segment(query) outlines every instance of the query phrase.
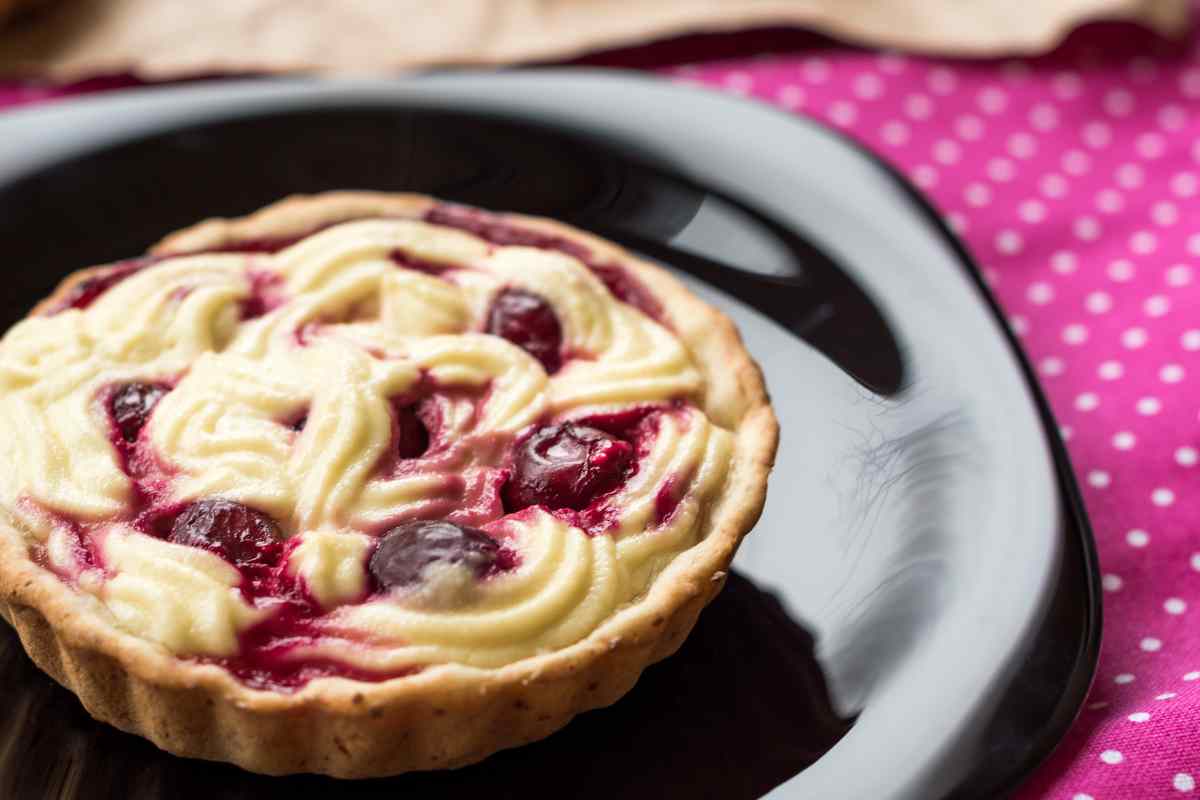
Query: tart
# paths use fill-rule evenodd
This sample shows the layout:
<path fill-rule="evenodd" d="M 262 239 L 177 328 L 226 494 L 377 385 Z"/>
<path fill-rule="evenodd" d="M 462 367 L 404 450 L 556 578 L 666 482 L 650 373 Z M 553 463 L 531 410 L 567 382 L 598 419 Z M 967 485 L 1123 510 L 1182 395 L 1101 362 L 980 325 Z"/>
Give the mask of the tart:
<path fill-rule="evenodd" d="M 287 199 L 243 219 L 206 221 L 164 239 L 147 257 L 77 272 L 0 340 L 0 609 L 37 665 L 74 693 L 93 716 L 179 755 L 232 762 L 255 772 L 365 777 L 463 765 L 550 734 L 582 711 L 613 703 L 630 689 L 646 666 L 674 652 L 722 585 L 735 549 L 761 513 L 778 430 L 759 372 L 730 320 L 694 297 L 670 274 L 605 241 L 551 221 L 444 204 L 425 196 L 340 192 Z"/>

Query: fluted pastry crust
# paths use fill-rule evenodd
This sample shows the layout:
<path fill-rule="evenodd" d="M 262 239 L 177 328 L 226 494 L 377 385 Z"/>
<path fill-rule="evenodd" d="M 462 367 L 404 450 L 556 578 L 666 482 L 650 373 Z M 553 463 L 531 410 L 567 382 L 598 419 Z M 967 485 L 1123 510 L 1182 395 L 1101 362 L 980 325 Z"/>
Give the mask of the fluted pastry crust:
<path fill-rule="evenodd" d="M 698 520 L 698 543 L 675 556 L 654 578 L 643 595 L 624 605 L 574 644 L 493 666 L 438 663 L 414 674 L 378 682 L 322 677 L 291 693 L 250 688 L 220 666 L 181 659 L 157 643 L 128 634 L 96 612 L 95 601 L 30 560 L 25 536 L 13 526 L 0 526 L 0 608 L 37 664 L 79 696 L 91 714 L 181 755 L 229 761 L 263 773 L 319 772 L 342 777 L 365 777 L 472 763 L 495 751 L 547 736 L 582 711 L 610 704 L 630 689 L 644 667 L 676 651 L 702 609 L 719 590 L 734 551 L 761 511 L 778 431 L 760 375 L 729 319 L 692 296 L 674 277 L 606 242 L 548 220 L 504 214 L 505 222 L 575 243 L 631 272 L 661 303 L 663 319 L 687 349 L 702 378 L 696 405 L 732 435 L 729 469 Z M 423 216 L 436 202 L 421 196 L 346 192 L 288 199 L 243 219 L 208 221 L 166 238 L 152 253 L 162 255 L 232 248 L 242 243 L 302 235 L 345 220 Z M 34 314 L 52 307 L 102 267 L 73 275 Z"/>

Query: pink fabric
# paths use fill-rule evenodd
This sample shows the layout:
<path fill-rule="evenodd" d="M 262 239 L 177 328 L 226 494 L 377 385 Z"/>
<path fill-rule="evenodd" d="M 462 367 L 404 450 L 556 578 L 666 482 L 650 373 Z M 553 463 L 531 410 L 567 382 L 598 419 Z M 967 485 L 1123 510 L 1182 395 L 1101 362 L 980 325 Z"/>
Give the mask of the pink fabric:
<path fill-rule="evenodd" d="M 1066 800 L 1150 800 L 1200 794 L 1200 535 L 1200 495 L 1193 491 L 1200 473 L 1200 315 L 1200 35 L 1181 46 L 1164 44 L 1142 30 L 1124 26 L 1090 26 L 1047 57 L 1003 62 L 942 61 L 838 48 L 812 37 L 773 31 L 725 38 L 699 37 L 591 60 L 656 67 L 675 77 L 745 94 L 841 128 L 895 164 L 922 186 L 976 255 L 1043 380 L 1070 449 L 1095 528 L 1104 576 L 1106 627 L 1098 677 L 1086 707 L 1063 745 L 1018 795 Z M 0 84 L 0 104 L 15 105 L 65 92 Z M 118 78 L 69 89 L 64 93 L 132 83 Z M 738 52 L 756 51 L 755 57 L 729 57 L 730 41 Z"/>

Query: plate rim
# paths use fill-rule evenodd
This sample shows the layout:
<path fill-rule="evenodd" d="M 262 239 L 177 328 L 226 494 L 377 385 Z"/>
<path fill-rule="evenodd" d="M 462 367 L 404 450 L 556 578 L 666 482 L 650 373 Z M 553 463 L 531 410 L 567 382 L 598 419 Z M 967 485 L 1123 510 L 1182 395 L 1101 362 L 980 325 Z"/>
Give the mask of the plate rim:
<path fill-rule="evenodd" d="M 953 233 L 929 199 L 889 162 L 844 132 L 809 117 L 793 114 L 766 102 L 728 95 L 712 89 L 674 83 L 656 75 L 608 68 L 570 67 L 562 68 L 520 68 L 493 73 L 440 71 L 403 80 L 333 81 L 304 78 L 274 79 L 249 78 L 202 81 L 195 84 L 127 88 L 31 106 L 0 115 L 0 130 L 18 124 L 35 124 L 39 116 L 84 108 L 102 108 L 131 98 L 142 104 L 186 96 L 193 92 L 227 93 L 265 91 L 283 101 L 299 99 L 309 89 L 333 96 L 340 89 L 372 87 L 381 94 L 415 82 L 478 79 L 490 75 L 581 79 L 588 78 L 644 84 L 703 94 L 706 98 L 744 104 L 834 139 L 886 176 L 896 186 L 948 248 L 995 323 L 1019 369 L 1020 379 L 1032 402 L 1041 427 L 1041 438 L 1050 455 L 1064 515 L 1069 515 L 1073 524 L 1062 526 L 1063 546 L 1081 554 L 1087 582 L 1086 616 L 1079 656 L 1071 677 L 1087 679 L 1073 681 L 1066 691 L 1075 695 L 1070 704 L 1074 712 L 1058 720 L 1053 735 L 1046 737 L 1014 771 L 1005 792 L 1018 784 L 1051 755 L 1078 714 L 1096 673 L 1102 630 L 1102 610 L 1099 567 L 1094 537 L 1075 475 L 1049 405 L 1033 369 L 965 244 Z M 85 144 L 68 147 L 66 152 L 48 154 L 42 164 L 73 155 L 84 155 L 140 134 L 126 132 L 121 136 L 89 138 Z M 150 131 L 204 121 L 196 119 L 153 124 Z M 388 100 L 395 105 L 416 104 L 413 96 L 395 95 Z M 216 107 L 203 115 L 209 121 L 238 114 L 223 114 Z M 343 98 L 347 103 L 368 99 L 349 92 Z M 7 182 L 27 170 L 3 177 Z"/>

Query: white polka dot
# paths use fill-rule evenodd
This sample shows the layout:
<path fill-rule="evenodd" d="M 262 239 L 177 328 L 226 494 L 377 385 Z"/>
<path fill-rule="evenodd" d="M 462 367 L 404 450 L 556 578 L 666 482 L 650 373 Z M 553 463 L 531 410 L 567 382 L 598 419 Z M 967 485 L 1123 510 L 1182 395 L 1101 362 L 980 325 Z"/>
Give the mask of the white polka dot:
<path fill-rule="evenodd" d="M 1177 694 L 1173 692 L 1166 692 L 1155 696 L 1155 700 L 1163 701 L 1171 699 L 1177 696 Z"/>
<path fill-rule="evenodd" d="M 981 90 L 978 95 L 977 100 L 980 107 L 986 114 L 998 114 L 1005 110 L 1008 104 L 1008 96 L 1003 90 L 996 87 L 988 87 Z"/>
<path fill-rule="evenodd" d="M 1151 397 L 1143 397 L 1138 400 L 1136 406 L 1138 413 L 1148 417 L 1156 414 L 1161 410 L 1161 403 L 1157 398 Z"/>
<path fill-rule="evenodd" d="M 1154 222 L 1160 226 L 1167 227 L 1175 224 L 1179 218 L 1178 208 L 1173 203 L 1162 201 L 1155 204 L 1151 209 L 1151 217 Z"/>
<path fill-rule="evenodd" d="M 1179 82 L 1180 91 L 1187 97 L 1192 98 L 1200 98 L 1200 70 L 1190 69 L 1185 71 L 1180 75 Z"/>
<path fill-rule="evenodd" d="M 1139 165 L 1131 163 L 1120 165 L 1114 173 L 1114 177 L 1118 185 L 1126 189 L 1134 189 L 1140 187 L 1144 181 L 1144 171 Z"/>
<path fill-rule="evenodd" d="M 1079 75 L 1073 72 L 1061 72 L 1054 75 L 1051 80 L 1051 89 L 1057 98 L 1064 100 L 1069 100 L 1077 98 L 1080 94 L 1082 89 L 1082 81 Z"/>
<path fill-rule="evenodd" d="M 1013 179 L 1015 175 L 1015 167 L 1012 161 L 1006 158 L 992 158 L 987 165 L 987 175 L 993 180 L 999 182 L 1007 182 Z"/>
<path fill-rule="evenodd" d="M 1123 332 L 1121 338 L 1122 344 L 1129 349 L 1139 349 L 1147 343 L 1148 339 L 1148 335 L 1144 329 L 1139 327 L 1134 327 Z"/>
<path fill-rule="evenodd" d="M 1183 380 L 1185 376 L 1184 368 L 1178 364 L 1167 364 L 1162 367 L 1159 372 L 1160 380 L 1167 383 L 1177 383 Z"/>
<path fill-rule="evenodd" d="M 1085 151 L 1074 149 L 1066 152 L 1063 156 L 1061 162 L 1063 170 L 1069 174 L 1077 176 L 1085 173 L 1090 169 L 1091 163 L 1091 159 Z"/>
<path fill-rule="evenodd" d="M 1064 425 L 1059 427 L 1059 432 L 1061 437 L 1064 441 L 1068 441 L 1072 438 L 1073 434 L 1073 430 L 1070 426 Z"/>
<path fill-rule="evenodd" d="M 1133 94 L 1127 90 L 1123 89 L 1115 89 L 1107 92 L 1103 100 L 1103 105 L 1106 112 L 1114 116 L 1121 117 L 1128 116 L 1133 110 L 1135 103 Z"/>
<path fill-rule="evenodd" d="M 1120 192 L 1110 188 L 1102 190 L 1096 195 L 1095 202 L 1098 209 L 1105 213 L 1115 213 L 1121 210 L 1124 205 L 1124 199 Z"/>
<path fill-rule="evenodd" d="M 1173 788 L 1180 792 L 1191 792 L 1196 788 L 1196 783 L 1191 774 L 1182 772 L 1174 775 L 1172 782 Z"/>
<path fill-rule="evenodd" d="M 1170 267 L 1165 274 L 1165 280 L 1168 285 L 1175 287 L 1181 287 L 1190 283 L 1192 279 L 1193 273 L 1191 267 L 1185 264 L 1178 264 Z"/>
<path fill-rule="evenodd" d="M 1121 673 L 1113 677 L 1114 683 L 1121 685 L 1125 685 L 1131 683 L 1135 680 L 1135 676 L 1130 673 Z"/>
<path fill-rule="evenodd" d="M 912 118 L 916 120 L 926 120 L 933 114 L 933 101 L 926 95 L 917 93 L 908 95 L 905 101 L 904 106 L 905 113 Z"/>
<path fill-rule="evenodd" d="M 1097 120 L 1086 123 L 1082 129 L 1082 137 L 1085 144 L 1094 149 L 1101 149 L 1107 146 L 1111 143 L 1112 137 L 1111 128 L 1107 123 Z"/>
<path fill-rule="evenodd" d="M 1095 218 L 1088 216 L 1083 216 L 1076 219 L 1073 224 L 1073 231 L 1078 238 L 1085 241 L 1094 241 L 1101 235 L 1101 227 L 1099 223 Z"/>
<path fill-rule="evenodd" d="M 1155 159 L 1160 157 L 1166 152 L 1166 141 L 1162 135 L 1157 133 L 1144 133 L 1138 137 L 1135 143 L 1135 150 L 1142 157 L 1148 159 Z"/>
<path fill-rule="evenodd" d="M 1177 104 L 1170 103 L 1163 106 L 1159 111 L 1157 115 L 1158 124 L 1164 129 L 1168 131 L 1175 132 L 1183 129 L 1187 123 L 1187 113 L 1185 109 Z"/>
<path fill-rule="evenodd" d="M 1026 293 L 1029 301 L 1037 305 L 1044 305 L 1049 303 L 1053 300 L 1055 295 L 1053 287 L 1048 283 L 1040 281 L 1034 283 L 1029 286 Z"/>
<path fill-rule="evenodd" d="M 913 170 L 911 174 L 914 181 L 920 188 L 930 188 L 937 184 L 938 176 L 936 169 L 929 165 L 918 165 Z"/>
<path fill-rule="evenodd" d="M 1122 431 L 1114 434 L 1112 441 L 1114 448 L 1119 450 L 1126 451 L 1132 449 L 1136 444 L 1136 437 L 1132 432 L 1126 431 Z"/>
<path fill-rule="evenodd" d="M 1190 563 L 1193 569 L 1200 572 L 1200 553 L 1194 553 L 1190 559 Z"/>
<path fill-rule="evenodd" d="M 1185 350 L 1192 351 L 1200 350 L 1200 330 L 1192 329 L 1182 333 L 1180 341 L 1181 345 Z"/>
<path fill-rule="evenodd" d="M 1052 130 L 1058 126 L 1059 120 L 1058 110 L 1051 104 L 1043 102 L 1035 105 L 1030 111 L 1028 116 L 1030 125 L 1037 130 L 1044 132 Z"/>
<path fill-rule="evenodd" d="M 1162 641 L 1154 637 L 1144 637 L 1139 643 L 1140 649 L 1146 652 L 1158 652 L 1162 647 Z"/>
<path fill-rule="evenodd" d="M 752 88 L 754 83 L 753 77 L 749 74 L 744 72 L 736 71 L 726 75 L 723 81 L 726 86 L 736 92 L 744 94 L 749 92 Z"/>
<path fill-rule="evenodd" d="M 1107 270 L 1107 274 L 1113 281 L 1120 282 L 1125 282 L 1130 280 L 1134 277 L 1136 270 L 1134 264 L 1126 259 L 1117 259 L 1110 263 Z"/>
<path fill-rule="evenodd" d="M 1118 751 L 1112 749 L 1103 751 L 1100 755 L 1100 760 L 1105 763 L 1111 765 L 1115 765 L 1120 763 L 1124 760 L 1124 756 Z"/>
<path fill-rule="evenodd" d="M 1111 310 L 1113 303 L 1111 296 L 1107 293 L 1103 291 L 1096 291 L 1088 294 L 1085 300 L 1085 308 L 1090 312 L 1094 314 L 1102 314 Z"/>
<path fill-rule="evenodd" d="M 863 73 L 854 80 L 853 90 L 856 96 L 865 100 L 872 100 L 877 99 L 883 95 L 884 91 L 884 85 L 882 80 L 878 76 L 871 73 Z"/>
<path fill-rule="evenodd" d="M 1062 333 L 1062 340 L 1068 344 L 1075 345 L 1079 345 L 1085 342 L 1088 338 L 1088 329 L 1083 325 L 1078 323 L 1074 323 L 1064 327 Z"/>
<path fill-rule="evenodd" d="M 950 212 L 945 218 L 948 226 L 956 233 L 961 235 L 967 231 L 968 227 L 967 219 L 961 214 L 957 212 Z M 995 277 L 993 270 L 993 278 Z M 985 279 L 988 277 L 985 274 Z"/>
<path fill-rule="evenodd" d="M 958 82 L 957 77 L 951 69 L 943 67 L 937 67 L 929 71 L 927 78 L 927 83 L 930 90 L 936 94 L 945 95 L 952 93 L 957 88 Z"/>
<path fill-rule="evenodd" d="M 1200 234 L 1193 234 L 1188 239 L 1186 245 L 1189 253 L 1193 255 L 1200 256 Z"/>
<path fill-rule="evenodd" d="M 1042 177 L 1039 185 L 1042 193 L 1051 198 L 1058 198 L 1064 196 L 1068 190 L 1067 180 L 1057 173 L 1051 173 Z"/>
<path fill-rule="evenodd" d="M 1095 800 L 1094 796 L 1084 793 L 1077 793 L 1072 796 L 1071 800 Z"/>
<path fill-rule="evenodd" d="M 1143 304 L 1143 309 L 1146 314 L 1152 317 L 1161 317 L 1170 311 L 1170 300 L 1166 296 L 1160 295 L 1155 295 L 1148 298 Z"/>
<path fill-rule="evenodd" d="M 1190 682 L 1195 680 L 1200 679 L 1200 671 L 1193 671 L 1187 673 L 1182 676 L 1182 680 Z"/>
<path fill-rule="evenodd" d="M 1175 459 L 1178 464 L 1185 467 L 1195 466 L 1200 460 L 1200 454 L 1195 447 L 1187 446 L 1182 446 L 1175 451 Z"/>
<path fill-rule="evenodd" d="M 1044 220 L 1046 216 L 1046 207 L 1041 201 L 1034 199 L 1030 199 L 1022 202 L 1018 208 L 1018 215 L 1023 221 L 1031 224 L 1040 222 Z"/>
<path fill-rule="evenodd" d="M 1185 601 L 1177 597 L 1173 597 L 1166 600 L 1163 607 L 1166 612 L 1173 615 L 1180 615 L 1186 612 L 1187 606 Z"/>
<path fill-rule="evenodd" d="M 1029 326 L 1026 318 L 1020 315 L 1012 315 L 1009 320 L 1010 327 L 1015 334 L 1019 336 L 1025 335 L 1028 331 Z"/>
<path fill-rule="evenodd" d="M 967 185 L 964 190 L 964 198 L 968 205 L 975 207 L 982 207 L 987 205 L 991 202 L 992 193 L 990 187 L 986 184 L 979 182 L 972 182 Z"/>
<path fill-rule="evenodd" d="M 806 93 L 803 87 L 791 83 L 780 88 L 777 95 L 779 100 L 783 106 L 789 109 L 796 109 L 801 107 L 805 104 L 807 97 Z"/>
<path fill-rule="evenodd" d="M 1037 152 L 1037 144 L 1035 139 L 1031 134 L 1024 132 L 1018 132 L 1011 135 L 1007 141 L 1007 149 L 1010 154 L 1018 158 L 1025 159 L 1032 157 Z"/>
<path fill-rule="evenodd" d="M 1110 592 L 1118 592 L 1123 586 L 1123 580 L 1118 576 L 1114 574 L 1105 574 L 1102 578 L 1102 586 L 1105 591 Z"/>
<path fill-rule="evenodd" d="M 900 146 L 908 142 L 910 137 L 910 130 L 907 124 L 898 120 L 893 120 L 884 124 L 880 130 L 880 134 L 885 143 L 895 146 Z"/>
<path fill-rule="evenodd" d="M 984 132 L 984 125 L 982 121 L 979 117 L 972 114 L 966 114 L 958 118 L 955 123 L 955 129 L 958 136 L 968 141 L 975 141 L 981 138 Z"/>
<path fill-rule="evenodd" d="M 1098 395 L 1090 392 L 1085 392 L 1077 396 L 1075 400 L 1075 407 L 1081 411 L 1091 411 L 1098 407 L 1099 403 Z"/>
<path fill-rule="evenodd" d="M 1186 172 L 1181 172 L 1172 177 L 1170 184 L 1171 191 L 1176 195 L 1182 198 L 1189 198 L 1195 195 L 1200 187 L 1200 181 L 1194 173 Z"/>
<path fill-rule="evenodd" d="M 1148 254 L 1154 252 L 1157 247 L 1157 237 L 1152 232 L 1143 230 L 1135 232 L 1130 238 L 1129 245 L 1132 252 L 1139 254 Z"/>
<path fill-rule="evenodd" d="M 1050 263 L 1053 270 L 1060 274 L 1069 274 L 1075 272 L 1077 268 L 1077 260 L 1075 255 L 1069 251 L 1058 251 L 1051 255 Z"/>
<path fill-rule="evenodd" d="M 1051 376 L 1057 376 L 1063 373 L 1065 366 L 1061 358 L 1051 356 L 1043 359 L 1040 363 L 1040 370 L 1044 375 Z"/>
<path fill-rule="evenodd" d="M 857 110 L 855 106 L 848 101 L 841 100 L 831 103 L 828 110 L 828 115 L 831 120 L 838 125 L 843 127 L 852 125 L 857 120 Z"/>
<path fill-rule="evenodd" d="M 1143 723 L 1147 721 L 1152 717 L 1148 712 L 1135 712 L 1128 715 L 1127 718 L 1130 722 L 1139 723 Z"/>
<path fill-rule="evenodd" d="M 1087 478 L 1089 485 L 1095 488 L 1107 488 L 1111 483 L 1111 478 L 1110 474 L 1102 470 L 1094 470 L 1089 472 Z"/>
<path fill-rule="evenodd" d="M 817 57 L 804 59 L 801 69 L 804 78 L 813 83 L 822 83 L 827 80 L 830 75 L 831 70 L 828 62 L 821 58 Z"/>
<path fill-rule="evenodd" d="M 999 232 L 995 239 L 995 247 L 1000 253 L 1008 255 L 1014 255 L 1020 253 L 1023 248 L 1023 239 L 1020 233 L 1011 229 L 1006 229 Z"/>
<path fill-rule="evenodd" d="M 1148 544 L 1150 539 L 1149 535 L 1145 530 L 1138 529 L 1128 531 L 1126 535 L 1126 540 L 1129 545 L 1136 548 L 1140 548 L 1144 547 Z"/>
<path fill-rule="evenodd" d="M 1124 368 L 1120 362 L 1110 360 L 1102 363 L 1098 366 L 1097 372 L 1100 377 L 1105 380 L 1116 380 L 1123 376 Z"/>
<path fill-rule="evenodd" d="M 1155 506 L 1163 507 L 1167 507 L 1173 504 L 1175 499 L 1174 493 L 1170 488 L 1160 487 L 1152 491 L 1151 499 Z"/>

